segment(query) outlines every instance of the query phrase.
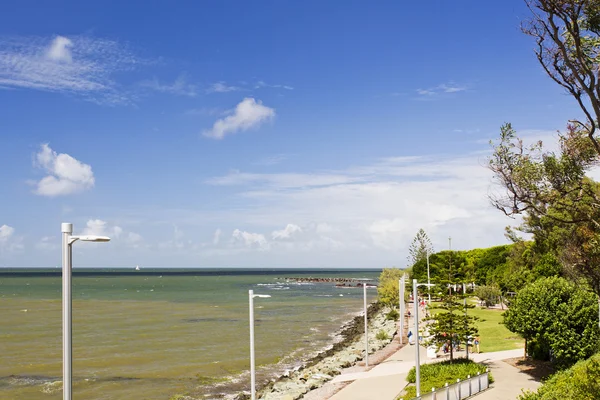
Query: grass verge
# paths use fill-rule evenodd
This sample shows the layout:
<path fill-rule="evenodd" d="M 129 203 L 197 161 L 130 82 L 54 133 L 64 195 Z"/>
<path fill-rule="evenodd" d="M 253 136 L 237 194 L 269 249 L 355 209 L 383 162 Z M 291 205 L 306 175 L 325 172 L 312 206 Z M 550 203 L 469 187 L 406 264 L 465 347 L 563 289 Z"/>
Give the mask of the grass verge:
<path fill-rule="evenodd" d="M 524 348 L 524 340 L 514 333 L 508 330 L 502 323 L 502 319 L 503 310 L 481 308 L 468 309 L 468 314 L 481 318 L 476 324 L 479 331 L 480 342 L 480 352 L 491 352 L 508 350 L 512 350 L 520 348 Z M 433 301 L 433 307 L 430 312 L 435 313 L 443 311 L 435 308 L 436 303 Z"/>

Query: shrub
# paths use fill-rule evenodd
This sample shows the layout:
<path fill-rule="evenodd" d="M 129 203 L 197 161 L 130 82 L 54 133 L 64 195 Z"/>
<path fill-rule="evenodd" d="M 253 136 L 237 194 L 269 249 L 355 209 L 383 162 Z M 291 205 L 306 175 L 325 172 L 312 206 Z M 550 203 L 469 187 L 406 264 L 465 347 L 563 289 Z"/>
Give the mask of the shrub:
<path fill-rule="evenodd" d="M 395 306 L 399 304 L 399 279 L 404 275 L 405 271 L 395 268 L 385 268 L 380 275 L 378 287 L 377 289 L 380 302 L 386 305 Z"/>
<path fill-rule="evenodd" d="M 500 300 L 501 293 L 499 288 L 495 286 L 479 286 L 475 289 L 474 294 L 483 302 L 484 302 L 486 307 L 491 307 L 498 303 Z"/>
<path fill-rule="evenodd" d="M 530 355 L 539 359 L 548 359 L 552 354 L 552 359 L 555 365 L 561 368 L 568 367 L 578 361 L 589 357 L 597 351 L 600 341 L 600 331 L 598 327 L 598 304 L 596 296 L 582 287 L 561 278 L 541 278 L 519 291 L 517 296 L 504 316 L 504 324 L 511 331 L 519 334 L 527 340 L 527 350 Z"/>
<path fill-rule="evenodd" d="M 386 320 L 392 320 L 397 321 L 399 318 L 399 313 L 396 309 L 392 309 L 386 316 Z"/>
<path fill-rule="evenodd" d="M 389 336 L 385 331 L 381 330 L 380 329 L 376 335 L 376 339 L 381 340 L 389 340 Z"/>
<path fill-rule="evenodd" d="M 579 362 L 569 369 L 561 371 L 555 374 L 538 389 L 537 393 L 531 392 L 527 392 L 518 397 L 521 400 L 545 400 L 564 399 L 593 400 L 600 399 L 600 354 L 596 354 L 589 359 L 585 360 Z"/>
<path fill-rule="evenodd" d="M 421 365 L 420 371 L 421 379 L 421 393 L 427 393 L 433 388 L 441 388 L 447 383 L 451 384 L 456 382 L 457 379 L 466 379 L 469 375 L 474 377 L 478 373 L 484 373 L 487 367 L 464 358 L 449 360 L 436 363 Z M 416 388 L 414 385 L 406 388 L 405 394 L 401 397 L 410 399 L 416 396 Z M 414 366 L 409 372 L 406 379 L 410 383 L 415 383 L 416 379 L 416 371 Z M 490 373 L 488 382 L 492 383 L 493 379 Z"/>

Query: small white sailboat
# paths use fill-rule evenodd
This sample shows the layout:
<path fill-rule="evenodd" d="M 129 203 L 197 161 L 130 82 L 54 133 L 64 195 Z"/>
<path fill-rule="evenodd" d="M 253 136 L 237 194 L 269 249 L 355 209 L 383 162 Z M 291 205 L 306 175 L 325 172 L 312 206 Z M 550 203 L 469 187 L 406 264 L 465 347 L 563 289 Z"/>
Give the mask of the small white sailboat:
<path fill-rule="evenodd" d="M 140 271 L 140 269 L 139 265 L 136 265 L 135 269 L 136 271 Z"/>

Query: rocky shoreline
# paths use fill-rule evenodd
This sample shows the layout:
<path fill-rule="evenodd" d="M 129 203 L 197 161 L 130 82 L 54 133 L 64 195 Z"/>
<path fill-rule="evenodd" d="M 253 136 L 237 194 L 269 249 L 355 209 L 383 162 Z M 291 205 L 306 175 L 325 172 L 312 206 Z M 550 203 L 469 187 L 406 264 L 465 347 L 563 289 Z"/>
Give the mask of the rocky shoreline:
<path fill-rule="evenodd" d="M 342 327 L 339 336 L 343 338 L 327 349 L 306 362 L 301 368 L 291 371 L 268 383 L 258 391 L 257 398 L 267 400 L 293 400 L 301 398 L 310 391 L 320 387 L 341 373 L 342 369 L 353 365 L 364 358 L 364 318 L 361 314 Z M 386 316 L 390 309 L 378 303 L 373 303 L 368 307 L 369 327 L 369 348 L 370 354 L 384 347 L 391 342 L 396 332 L 397 323 L 393 320 L 387 320 Z M 250 398 L 249 393 L 242 393 L 235 397 L 235 400 L 246 400 Z M 384 331 L 387 338 L 378 340 L 377 336 L 380 331 Z"/>

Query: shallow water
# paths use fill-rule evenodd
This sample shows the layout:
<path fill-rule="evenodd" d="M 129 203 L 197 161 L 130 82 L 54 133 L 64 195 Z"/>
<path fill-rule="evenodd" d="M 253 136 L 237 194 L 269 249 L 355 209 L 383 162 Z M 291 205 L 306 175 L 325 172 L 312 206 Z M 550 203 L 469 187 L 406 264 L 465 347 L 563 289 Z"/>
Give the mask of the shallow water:
<path fill-rule="evenodd" d="M 362 289 L 336 288 L 332 283 L 302 284 L 286 282 L 285 278 L 294 276 L 347 277 L 376 279 L 380 271 L 268 271 L 196 270 L 196 275 L 170 275 L 164 270 L 148 275 L 136 274 L 125 276 L 97 271 L 88 275 L 74 275 L 73 282 L 73 389 L 75 398 L 95 400 L 106 399 L 167 399 L 174 394 L 185 393 L 214 398 L 248 389 L 249 350 L 248 327 L 248 290 L 271 295 L 269 299 L 255 298 L 255 331 L 258 383 L 292 367 L 332 342 L 331 334 L 362 307 Z M 0 273 L 0 399 L 62 399 L 60 383 L 62 371 L 61 276 L 19 276 Z M 370 289 L 369 298 L 374 299 L 376 292 Z"/>

